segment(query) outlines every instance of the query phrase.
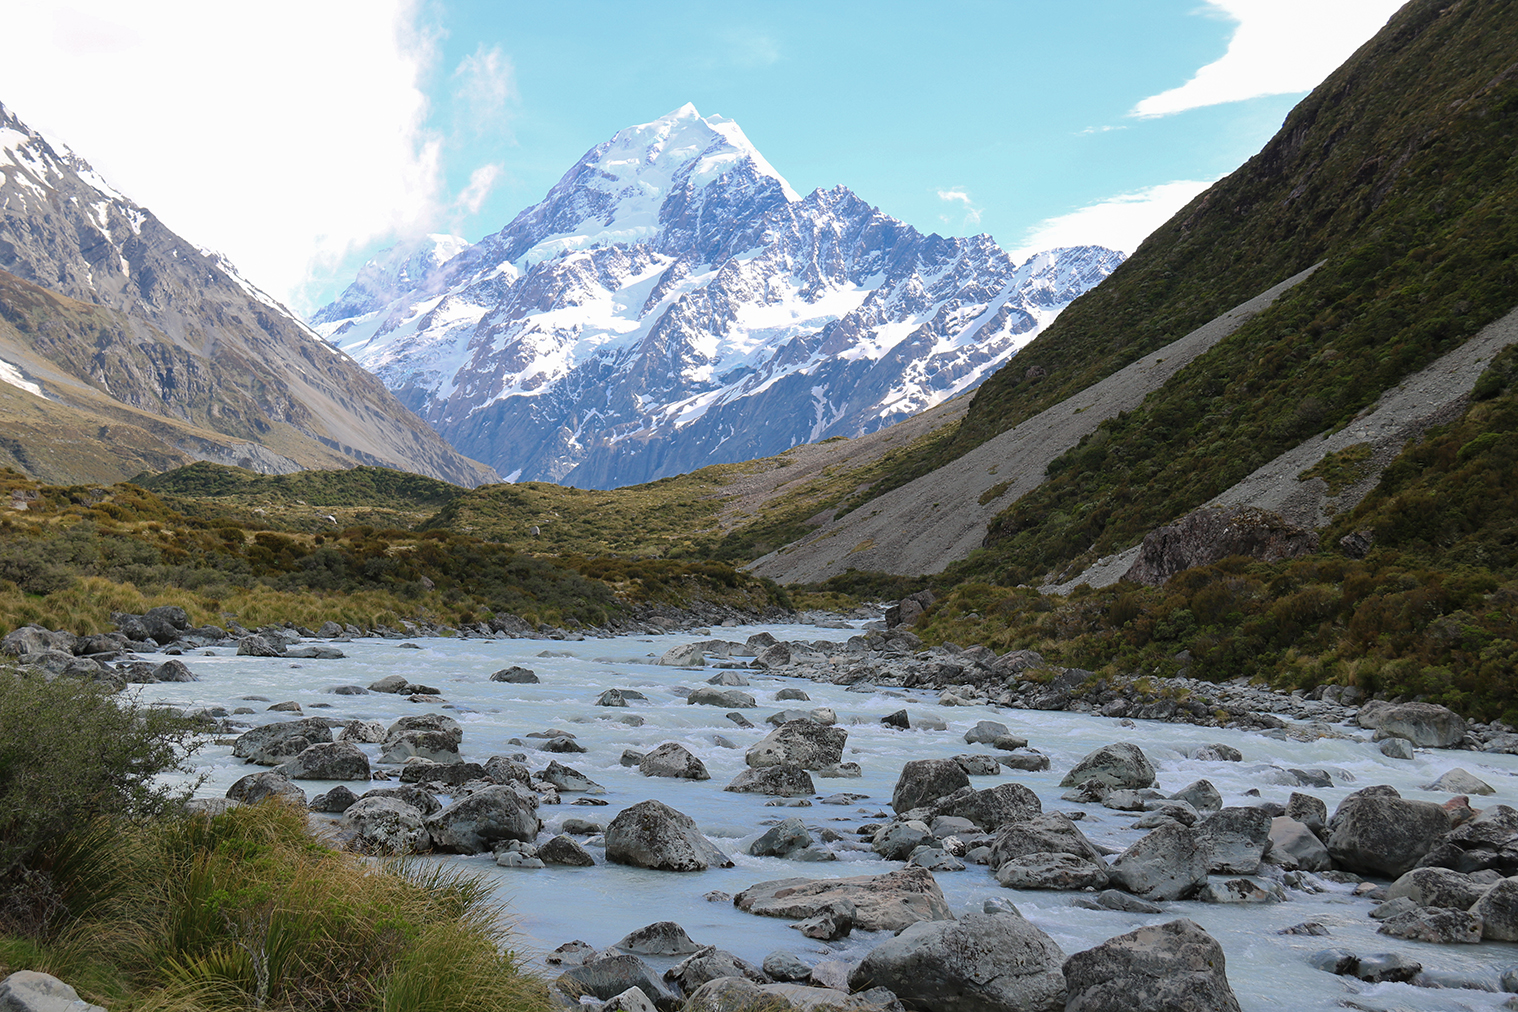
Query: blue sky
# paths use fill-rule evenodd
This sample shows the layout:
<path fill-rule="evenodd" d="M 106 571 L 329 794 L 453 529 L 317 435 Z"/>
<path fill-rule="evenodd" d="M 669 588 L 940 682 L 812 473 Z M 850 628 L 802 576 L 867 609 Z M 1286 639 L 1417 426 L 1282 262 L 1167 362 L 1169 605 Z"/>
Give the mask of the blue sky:
<path fill-rule="evenodd" d="M 226 252 L 250 279 L 304 311 L 333 295 L 368 255 L 408 234 L 450 230 L 476 241 L 539 199 L 582 153 L 623 127 L 653 119 L 685 103 L 734 120 L 798 192 L 840 184 L 921 230 L 960 235 L 987 232 L 1012 251 L 1087 241 L 1126 249 L 1209 182 L 1237 167 L 1278 128 L 1287 110 L 1394 12 L 1396 0 L 1077 0 L 1059 4 L 1002 0 L 749 2 L 564 0 L 556 4 L 462 0 L 274 0 L 247 8 L 144 0 L 126 9 L 110 0 L 77 0 L 69 5 L 0 0 L 15 45 L 0 64 L 0 102 L 93 162 L 110 181 L 194 242 Z"/>

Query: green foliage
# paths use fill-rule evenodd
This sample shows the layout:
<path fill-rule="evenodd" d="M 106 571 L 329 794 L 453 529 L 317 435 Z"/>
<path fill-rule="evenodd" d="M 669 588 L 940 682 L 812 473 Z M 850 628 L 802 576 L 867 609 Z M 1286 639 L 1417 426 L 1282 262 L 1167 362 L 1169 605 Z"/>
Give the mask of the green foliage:
<path fill-rule="evenodd" d="M 869 490 L 874 496 L 955 457 L 1319 261 L 1325 266 L 1182 371 L 1133 412 L 1112 421 L 1049 467 L 1049 481 L 994 520 L 985 553 L 953 570 L 956 578 L 1015 584 L 1066 574 L 1134 543 L 1149 530 L 1190 511 L 1306 437 L 1345 424 L 1381 394 L 1511 309 L 1518 287 L 1518 167 L 1518 80 L 1507 73 L 1518 30 L 1501 0 L 1473 0 L 1455 7 L 1426 0 L 1405 6 L 1382 33 L 1297 107 L 1265 149 L 1158 229 L 1110 278 L 1069 306 L 1055 323 L 979 389 L 965 419 Z M 1496 377 L 1478 383 L 1477 399 L 1491 397 Z"/>
<path fill-rule="evenodd" d="M 1338 496 L 1347 488 L 1363 480 L 1369 472 L 1369 465 L 1372 455 L 1372 447 L 1367 443 L 1359 443 L 1346 447 L 1342 450 L 1325 455 L 1319 462 L 1298 476 L 1299 482 L 1321 477 L 1327 483 L 1330 496 Z"/>
<path fill-rule="evenodd" d="M 0 668 L 0 886 L 13 880 L 18 869 L 75 827 L 100 819 L 142 819 L 158 813 L 179 795 L 154 779 L 162 774 L 182 770 L 193 744 L 195 726 L 165 710 L 143 706 L 130 699 L 119 701 L 104 686 L 70 677 L 48 678 Z"/>
<path fill-rule="evenodd" d="M 509 947 L 504 918 L 485 883 L 439 864 L 375 865 L 321 846 L 307 834 L 304 812 L 272 802 L 233 810 L 214 818 L 195 816 L 160 819 L 120 832 L 116 843 L 131 859 L 107 863 L 111 902 L 54 922 L 45 930 L 0 937 L 0 972 L 33 967 L 65 977 L 91 999 L 115 999 L 133 1008 L 198 1010 L 274 1008 L 334 1010 L 419 1009 L 477 1009 L 498 1012 L 540 1012 L 548 1007 L 546 989 L 523 971 Z M 73 888 L 71 870 L 57 873 L 61 889 Z"/>

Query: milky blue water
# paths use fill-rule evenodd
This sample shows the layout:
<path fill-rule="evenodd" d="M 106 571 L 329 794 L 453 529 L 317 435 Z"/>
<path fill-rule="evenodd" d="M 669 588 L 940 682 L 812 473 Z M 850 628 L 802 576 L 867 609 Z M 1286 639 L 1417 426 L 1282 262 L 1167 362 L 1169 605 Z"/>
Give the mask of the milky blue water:
<path fill-rule="evenodd" d="M 1128 814 L 1061 801 L 1058 781 L 1086 752 L 1121 739 L 1142 745 L 1167 793 L 1206 776 L 1232 805 L 1254 802 L 1247 791 L 1284 803 L 1294 789 L 1315 794 L 1332 809 L 1345 795 L 1364 786 L 1388 782 L 1408 797 L 1443 802 L 1449 796 L 1420 790 L 1450 768 L 1461 767 L 1497 788 L 1497 795 L 1472 802 L 1518 804 L 1518 756 L 1420 749 L 1413 761 L 1388 760 L 1367 740 L 1280 741 L 1249 733 L 1143 721 L 1127 728 L 1108 718 L 1068 713 L 938 705 L 936 693 L 891 689 L 863 692 L 744 670 L 759 707 L 744 713 L 757 727 L 746 731 L 724 717 L 727 708 L 688 704 L 671 689 L 702 685 L 715 671 L 660 667 L 652 662 L 672 646 L 711 637 L 675 634 L 582 641 L 414 639 L 415 650 L 378 638 L 338 644 L 348 658 L 328 661 L 241 657 L 224 648 L 182 657 L 200 681 L 142 687 L 142 698 L 184 705 L 248 706 L 257 712 L 237 719 L 260 725 L 298 716 L 264 709 L 273 702 L 297 701 L 306 715 L 391 721 L 418 712 L 444 711 L 464 726 L 463 757 L 480 763 L 492 755 L 524 752 L 535 771 L 557 758 L 605 787 L 606 808 L 565 804 L 539 808 L 545 841 L 571 817 L 606 823 L 626 806 L 654 797 L 690 815 L 736 866 L 682 875 L 605 864 L 603 850 L 592 844 L 596 868 L 499 869 L 489 856 L 445 858 L 489 878 L 511 911 L 520 951 L 534 959 L 572 938 L 607 947 L 632 929 L 659 920 L 676 920 L 698 943 L 715 944 L 757 963 L 770 951 L 786 948 L 809 961 L 855 961 L 887 935 L 861 932 L 835 944 L 806 939 L 780 919 L 756 917 L 701 897 L 712 890 L 733 894 L 756 882 L 787 877 L 875 874 L 898 868 L 855 842 L 857 825 L 882 821 L 903 762 L 991 749 L 966 745 L 962 734 L 981 719 L 999 720 L 1053 760 L 1050 771 L 971 778 L 982 789 L 1014 777 L 1038 794 L 1046 811 L 1085 809 L 1082 831 L 1099 843 L 1122 848 L 1141 836 Z M 1218 937 L 1226 953 L 1228 976 L 1245 1010 L 1345 1008 L 1444 1010 L 1499 1008 L 1502 994 L 1364 983 L 1308 968 L 1303 956 L 1333 944 L 1361 953 L 1399 951 L 1435 969 L 1495 984 L 1502 969 L 1518 965 L 1518 945 L 1438 946 L 1376 936 L 1370 901 L 1352 897 L 1346 885 L 1315 896 L 1291 890 L 1285 903 L 1246 907 L 1177 902 L 1150 916 L 1074 909 L 1065 893 L 1004 890 L 983 866 L 938 874 L 937 879 L 955 912 L 978 910 L 988 896 L 1008 897 L 1070 954 L 1147 923 L 1189 917 Z M 845 759 L 862 765 L 860 779 L 815 779 L 819 797 L 846 791 L 868 796 L 855 804 L 767 808 L 765 797 L 722 790 L 744 767 L 744 751 L 771 729 L 762 719 L 780 709 L 831 706 L 849 735 Z M 746 846 L 769 825 L 791 815 L 843 834 L 836 863 L 810 863 L 747 856 Z M 625 749 L 647 751 L 666 741 L 680 742 L 704 761 L 712 779 L 692 782 L 645 777 L 618 762 Z M 388 694 L 336 695 L 326 690 L 342 685 L 364 686 L 392 672 L 441 690 L 446 704 L 419 704 Z M 196 759 L 208 777 L 200 795 L 220 797 L 235 780 L 251 771 L 224 746 L 208 746 Z M 756 625 L 712 630 L 711 636 L 742 642 L 761 630 L 783 639 L 844 640 L 855 630 Z M 552 755 L 531 749 L 527 734 L 553 727 L 572 731 L 586 754 Z M 1328 790 L 1284 787 L 1276 767 L 1328 768 L 1336 785 Z M 896 731 L 880 725 L 880 717 L 904 707 L 912 717 L 938 716 L 949 729 Z M 1233 745 L 1246 757 L 1242 763 L 1194 761 L 1184 753 L 1211 741 Z M 603 689 L 636 688 L 649 698 L 624 709 L 593 705 Z M 512 665 L 528 666 L 543 680 L 538 685 L 490 682 L 490 673 Z M 1329 926 L 1332 937 L 1280 936 L 1277 929 L 1311 919 Z M 809 704 L 774 699 L 787 686 L 809 693 Z M 312 797 L 334 784 L 300 782 Z M 644 719 L 643 727 L 621 722 L 629 714 Z M 362 746 L 377 760 L 379 746 Z"/>

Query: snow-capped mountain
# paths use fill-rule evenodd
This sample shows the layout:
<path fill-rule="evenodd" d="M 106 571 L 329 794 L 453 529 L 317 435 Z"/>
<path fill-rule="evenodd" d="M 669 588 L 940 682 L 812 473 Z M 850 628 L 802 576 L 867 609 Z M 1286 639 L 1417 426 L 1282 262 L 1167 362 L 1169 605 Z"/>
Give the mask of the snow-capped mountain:
<path fill-rule="evenodd" d="M 718 463 L 771 455 L 798 443 L 871 432 L 974 387 L 1031 339 L 1070 301 L 1108 276 L 1123 254 L 1097 247 L 1050 250 L 1019 266 L 987 235 L 962 239 L 925 235 L 871 207 L 844 187 L 798 196 L 733 123 L 687 106 L 650 123 L 628 128 L 586 153 L 546 196 L 499 232 L 444 259 L 460 242 L 445 236 L 393 250 L 364 268 L 355 284 L 312 319 L 316 328 L 363 364 L 457 447 L 513 479 L 553 480 L 584 487 L 616 487 Z"/>
<path fill-rule="evenodd" d="M 474 486 L 496 475 L 458 454 L 369 374 L 238 272 L 224 257 L 188 242 L 103 180 L 81 157 L 40 135 L 0 104 L 0 353 L 13 373 L 38 377 L 17 388 L 38 397 L 25 411 L 54 411 L 53 420 L 36 429 L 39 448 L 55 433 L 81 426 L 83 416 L 130 426 L 139 450 L 123 476 L 137 473 L 143 460 L 176 464 L 207 458 L 270 470 L 381 464 Z M 32 456 L 52 479 L 70 475 L 66 450 L 53 465 L 35 447 Z M 99 464 L 91 474 L 110 475 L 109 464 Z M 97 437 L 108 446 L 122 437 Z"/>

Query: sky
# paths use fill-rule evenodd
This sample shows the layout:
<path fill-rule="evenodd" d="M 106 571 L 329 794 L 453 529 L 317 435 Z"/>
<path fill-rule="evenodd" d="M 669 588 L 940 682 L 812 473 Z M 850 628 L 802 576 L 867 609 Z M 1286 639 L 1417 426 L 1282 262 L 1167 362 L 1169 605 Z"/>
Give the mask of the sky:
<path fill-rule="evenodd" d="M 624 127 L 654 119 L 685 104 L 734 120 L 798 193 L 840 185 L 923 231 L 951 235 L 988 233 L 1020 259 L 1056 245 L 1098 244 L 1127 251 L 1210 183 L 1238 167 L 1276 132 L 1289 109 L 1383 25 L 1400 0 L 803 0 L 558 0 L 262 0 L 257 5 L 170 0 L 0 0 L 8 43 L 0 68 L 0 103 L 92 163 L 105 178 L 188 240 L 226 254 L 245 276 L 303 314 L 329 301 L 378 249 L 427 232 L 451 232 L 477 242 L 538 201 L 584 152 Z"/>

